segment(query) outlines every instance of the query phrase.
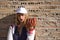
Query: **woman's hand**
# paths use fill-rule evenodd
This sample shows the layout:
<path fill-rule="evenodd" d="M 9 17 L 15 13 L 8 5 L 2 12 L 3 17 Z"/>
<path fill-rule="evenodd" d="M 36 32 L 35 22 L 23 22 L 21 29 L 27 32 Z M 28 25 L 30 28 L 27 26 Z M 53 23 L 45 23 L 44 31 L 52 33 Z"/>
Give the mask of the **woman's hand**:
<path fill-rule="evenodd" d="M 26 20 L 26 27 L 36 26 L 36 18 L 30 18 Z"/>

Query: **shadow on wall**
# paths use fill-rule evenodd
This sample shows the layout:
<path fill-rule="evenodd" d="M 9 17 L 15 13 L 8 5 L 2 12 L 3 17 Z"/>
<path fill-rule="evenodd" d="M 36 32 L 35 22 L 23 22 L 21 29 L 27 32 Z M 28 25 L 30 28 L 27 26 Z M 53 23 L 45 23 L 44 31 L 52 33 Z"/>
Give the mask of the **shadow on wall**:
<path fill-rule="evenodd" d="M 1 19 L 0 20 L 0 40 L 8 40 L 6 39 L 7 35 L 9 26 L 13 24 L 16 24 L 15 20 L 16 22 L 16 14 L 12 14 L 12 15 L 7 16 Z"/>

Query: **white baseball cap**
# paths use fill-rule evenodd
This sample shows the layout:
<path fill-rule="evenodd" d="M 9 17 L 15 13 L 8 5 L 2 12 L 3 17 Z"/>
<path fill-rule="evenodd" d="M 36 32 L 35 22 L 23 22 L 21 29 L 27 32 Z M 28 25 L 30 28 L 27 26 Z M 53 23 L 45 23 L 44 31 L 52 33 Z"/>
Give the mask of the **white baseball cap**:
<path fill-rule="evenodd" d="M 18 13 L 27 14 L 27 10 L 23 7 L 21 7 L 17 9 L 16 13 Z"/>

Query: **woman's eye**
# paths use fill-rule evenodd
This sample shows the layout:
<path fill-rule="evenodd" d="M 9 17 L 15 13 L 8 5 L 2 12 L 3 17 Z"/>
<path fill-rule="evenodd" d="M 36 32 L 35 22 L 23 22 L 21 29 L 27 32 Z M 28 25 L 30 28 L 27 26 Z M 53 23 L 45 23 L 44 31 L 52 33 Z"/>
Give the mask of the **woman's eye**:
<path fill-rule="evenodd" d="M 20 15 L 25 16 L 23 14 Z"/>

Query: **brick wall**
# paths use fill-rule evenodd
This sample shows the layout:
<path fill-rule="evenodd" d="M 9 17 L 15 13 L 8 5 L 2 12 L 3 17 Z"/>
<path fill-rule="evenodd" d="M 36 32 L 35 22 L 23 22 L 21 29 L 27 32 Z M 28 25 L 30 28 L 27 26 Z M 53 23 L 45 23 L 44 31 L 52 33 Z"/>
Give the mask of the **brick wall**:
<path fill-rule="evenodd" d="M 0 0 L 0 40 L 6 40 L 7 35 L 9 26 L 12 24 L 16 24 L 15 20 L 16 22 L 16 16 L 15 11 L 18 7 L 23 6 L 25 6 L 29 13 L 29 16 L 32 17 L 36 17 L 37 21 L 36 30 L 36 40 L 60 40 L 60 0 L 32 0 L 34 1 L 30 0 L 22 0 L 24 1 L 18 0 Z"/>

